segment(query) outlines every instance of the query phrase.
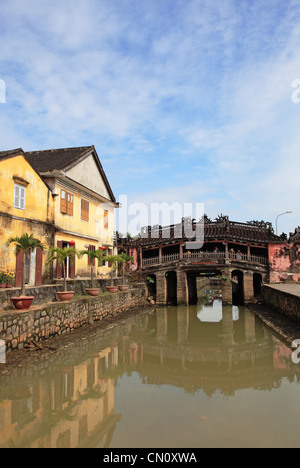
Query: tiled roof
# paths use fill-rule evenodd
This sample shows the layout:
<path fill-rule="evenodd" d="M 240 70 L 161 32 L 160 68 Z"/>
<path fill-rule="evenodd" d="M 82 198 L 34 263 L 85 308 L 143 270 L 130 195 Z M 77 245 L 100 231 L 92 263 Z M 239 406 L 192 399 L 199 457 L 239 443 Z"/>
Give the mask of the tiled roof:
<path fill-rule="evenodd" d="M 267 224 L 259 226 L 251 223 L 244 223 L 232 222 L 228 220 L 224 222 L 213 222 L 205 223 L 204 228 L 204 241 L 222 241 L 227 240 L 235 242 L 266 244 L 270 242 L 278 241 L 280 238 L 275 235 L 270 225 Z M 163 228 L 162 232 L 170 231 L 170 235 L 167 239 L 163 234 L 159 236 L 156 229 L 156 236 L 152 234 L 152 239 L 149 232 L 149 238 L 140 238 L 136 241 L 140 245 L 148 246 L 171 242 L 175 242 L 181 239 L 184 240 L 189 240 L 184 236 L 181 238 L 174 236 L 174 229 L 172 226 L 169 228 Z M 123 239 L 119 242 L 126 245 L 127 239 Z M 194 233 L 195 231 L 195 225 L 194 227 Z"/>
<path fill-rule="evenodd" d="M 23 149 L 22 148 L 18 148 L 16 149 L 5 151 L 1 151 L 0 154 L 0 161 L 3 160 L 8 159 L 12 157 L 20 155 L 24 155 Z"/>
<path fill-rule="evenodd" d="M 25 153 L 27 158 L 37 171 L 41 173 L 50 172 L 54 170 L 62 170 L 69 166 L 73 164 L 79 159 L 94 148 L 93 146 L 87 146 L 89 147 L 66 148 L 37 151 L 27 152 Z"/>
<path fill-rule="evenodd" d="M 90 154 L 93 154 L 96 163 L 110 197 L 110 200 L 115 203 L 116 200 L 98 156 L 94 146 L 84 146 L 86 147 L 63 148 L 37 151 L 25 152 L 21 148 L 8 151 L 4 151 L 0 152 L 0 161 L 19 155 L 23 155 L 36 172 L 41 176 L 46 178 L 46 173 L 50 173 L 53 171 L 61 171 L 69 169 L 78 163 L 82 157 L 83 159 Z"/>
<path fill-rule="evenodd" d="M 111 201 L 115 202 L 116 200 L 105 173 L 94 146 L 87 146 L 85 147 L 65 148 L 48 150 L 28 152 L 25 153 L 26 157 L 30 163 L 35 169 L 38 172 L 42 175 L 56 170 L 60 171 L 68 169 L 77 164 L 80 159 L 90 154 L 94 154 L 94 158 L 107 189 L 110 196 Z"/>

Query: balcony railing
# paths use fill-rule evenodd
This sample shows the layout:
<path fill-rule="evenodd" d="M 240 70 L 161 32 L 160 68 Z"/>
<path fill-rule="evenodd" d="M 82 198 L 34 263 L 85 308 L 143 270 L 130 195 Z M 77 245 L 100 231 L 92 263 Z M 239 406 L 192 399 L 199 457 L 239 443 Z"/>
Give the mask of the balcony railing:
<path fill-rule="evenodd" d="M 158 265 L 180 261 L 184 262 L 191 261 L 191 263 L 197 260 L 208 260 L 215 261 L 219 263 L 224 263 L 226 259 L 241 262 L 258 264 L 263 265 L 268 265 L 268 258 L 252 255 L 248 258 L 247 254 L 229 252 L 228 257 L 226 257 L 226 252 L 196 252 L 184 253 L 182 259 L 180 259 L 180 255 L 179 253 L 164 255 L 160 258 L 161 257 L 154 257 L 146 259 L 142 261 L 143 268 L 149 266 Z"/>

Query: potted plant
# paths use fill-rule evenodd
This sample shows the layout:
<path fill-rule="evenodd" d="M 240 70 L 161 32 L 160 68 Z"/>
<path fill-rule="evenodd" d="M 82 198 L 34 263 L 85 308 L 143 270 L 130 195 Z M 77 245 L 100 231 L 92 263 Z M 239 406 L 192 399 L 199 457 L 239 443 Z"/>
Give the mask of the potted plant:
<path fill-rule="evenodd" d="M 116 293 L 118 290 L 118 286 L 115 286 L 113 282 L 113 274 L 116 269 L 116 265 L 119 259 L 119 256 L 117 255 L 107 255 L 103 257 L 103 261 L 107 261 L 112 264 L 111 269 L 110 275 L 111 277 L 111 284 L 108 286 L 106 286 L 106 290 L 109 292 Z"/>
<path fill-rule="evenodd" d="M 99 250 L 90 250 L 86 249 L 79 252 L 79 256 L 80 258 L 85 255 L 87 256 L 90 262 L 91 270 L 91 288 L 86 288 L 87 295 L 88 294 L 92 296 L 96 296 L 99 294 L 100 288 L 95 288 L 94 285 L 94 272 L 95 262 L 96 258 L 102 265 L 103 261 L 103 251 Z"/>
<path fill-rule="evenodd" d="M 122 265 L 122 284 L 118 286 L 119 290 L 122 291 L 127 291 L 129 287 L 128 285 L 125 285 L 125 266 L 128 261 L 134 262 L 134 258 L 131 256 L 125 253 L 123 253 L 119 255 L 118 262 L 120 262 Z"/>
<path fill-rule="evenodd" d="M 34 296 L 26 296 L 25 283 L 25 270 L 26 266 L 25 261 L 25 256 L 31 254 L 36 248 L 40 248 L 43 252 L 44 246 L 39 239 L 36 239 L 33 234 L 28 235 L 27 232 L 21 236 L 10 237 L 7 242 L 7 247 L 14 243 L 15 249 L 15 253 L 16 257 L 22 250 L 23 252 L 23 272 L 21 293 L 21 297 L 12 297 L 11 299 L 15 308 L 18 309 L 29 309 L 34 299 Z"/>
<path fill-rule="evenodd" d="M 7 271 L 6 273 L 5 271 L 6 277 L 6 288 L 12 288 L 13 283 L 14 279 L 14 273 L 11 271 Z"/>
<path fill-rule="evenodd" d="M 68 257 L 72 263 L 75 255 L 79 257 L 79 252 L 73 247 L 51 247 L 48 252 L 48 256 L 46 261 L 46 265 L 48 265 L 52 262 L 57 261 L 61 267 L 63 272 L 63 287 L 64 285 L 63 291 L 57 292 L 57 296 L 59 300 L 64 301 L 68 301 L 72 299 L 76 291 L 68 291 L 67 287 L 66 261 Z"/>

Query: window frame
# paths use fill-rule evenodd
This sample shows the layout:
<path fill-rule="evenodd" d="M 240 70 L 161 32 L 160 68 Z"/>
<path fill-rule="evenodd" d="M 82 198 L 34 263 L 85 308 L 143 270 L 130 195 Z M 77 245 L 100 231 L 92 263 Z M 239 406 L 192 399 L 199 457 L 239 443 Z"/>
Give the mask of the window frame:
<path fill-rule="evenodd" d="M 86 199 L 81 197 L 81 219 L 80 217 L 81 221 L 83 221 L 89 223 L 90 217 L 90 204 L 89 200 Z M 83 207 L 83 204 L 87 204 L 87 209 L 86 211 Z M 87 215 L 85 216 L 84 217 L 84 212 Z"/>
<path fill-rule="evenodd" d="M 13 206 L 15 209 L 19 209 L 23 211 L 25 211 L 26 205 L 26 187 L 22 185 L 15 182 L 14 185 L 13 205 Z M 20 193 L 17 197 L 16 193 L 16 189 L 23 190 L 24 196 L 20 195 Z M 21 201 L 22 200 L 23 200 L 23 205 L 25 206 L 22 206 Z M 18 205 L 16 202 L 18 199 Z"/>
<path fill-rule="evenodd" d="M 60 191 L 60 213 L 63 214 L 73 217 L 74 213 L 74 193 L 70 192 L 63 188 L 61 188 Z"/>

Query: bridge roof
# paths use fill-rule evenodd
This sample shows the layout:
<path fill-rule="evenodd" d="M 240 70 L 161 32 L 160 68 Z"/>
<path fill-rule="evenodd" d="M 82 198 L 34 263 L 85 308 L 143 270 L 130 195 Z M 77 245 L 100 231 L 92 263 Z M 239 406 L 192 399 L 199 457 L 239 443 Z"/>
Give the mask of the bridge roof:
<path fill-rule="evenodd" d="M 204 239 L 206 242 L 213 241 L 222 241 L 227 240 L 235 242 L 263 244 L 274 242 L 282 241 L 281 238 L 275 235 L 271 223 L 256 222 L 242 223 L 226 220 L 221 222 L 205 222 L 204 227 Z M 132 241 L 118 238 L 118 241 L 124 245 L 129 244 L 134 244 L 146 247 L 159 244 L 177 242 L 181 240 L 185 241 L 194 239 L 190 236 L 186 235 L 180 225 L 170 225 L 172 226 L 162 227 L 157 226 L 145 228 L 143 235 Z M 196 224 L 194 223 L 192 232 L 196 234 Z M 181 232 L 183 235 L 179 236 Z"/>

